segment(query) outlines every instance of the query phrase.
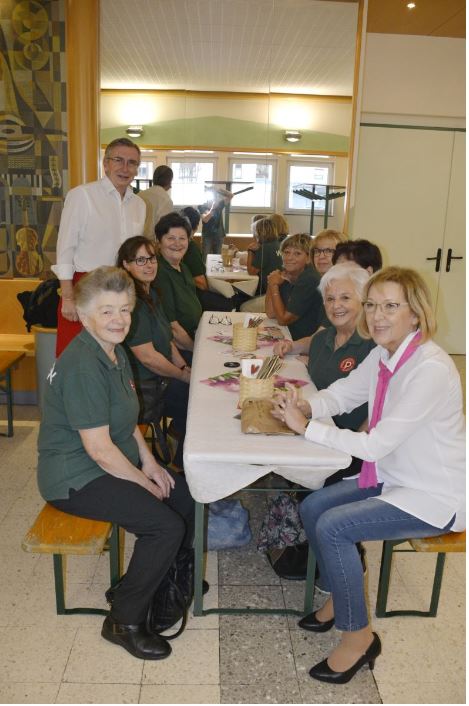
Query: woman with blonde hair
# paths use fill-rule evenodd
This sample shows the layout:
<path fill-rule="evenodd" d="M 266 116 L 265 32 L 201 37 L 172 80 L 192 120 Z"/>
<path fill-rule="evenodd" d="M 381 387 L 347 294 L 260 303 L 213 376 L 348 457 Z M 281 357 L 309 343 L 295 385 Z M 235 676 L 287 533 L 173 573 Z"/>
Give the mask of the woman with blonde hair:
<path fill-rule="evenodd" d="M 276 398 L 274 414 L 285 421 L 290 428 L 311 441 L 346 452 L 364 460 L 358 479 L 347 479 L 311 494 L 303 501 L 300 510 L 307 537 L 316 555 L 324 587 L 332 593 L 322 607 L 299 622 L 301 628 L 314 632 L 327 632 L 333 625 L 342 632 L 342 640 L 329 656 L 310 670 L 311 678 L 330 683 L 347 683 L 365 663 L 372 669 L 381 651 L 380 639 L 369 625 L 362 566 L 356 543 L 369 540 L 403 539 L 433 536 L 465 529 L 465 442 L 461 382 L 453 361 L 432 339 L 436 329 L 429 290 L 419 274 L 411 269 L 389 267 L 374 274 L 365 286 L 363 312 L 358 329 L 363 337 L 372 338 L 376 346 L 362 363 L 346 377 L 302 401 L 294 388 Z M 331 426 L 320 421 L 323 417 L 349 412 L 367 401 L 372 412 L 368 432 L 356 432 Z"/>
<path fill-rule="evenodd" d="M 259 275 L 259 283 L 257 288 L 256 295 L 264 295 L 267 289 L 267 276 L 274 270 L 282 267 L 282 258 L 280 254 L 280 244 L 278 238 L 277 231 L 271 218 L 264 218 L 256 221 L 253 225 L 253 232 L 257 248 L 248 249 L 247 270 L 250 275 Z"/>
<path fill-rule="evenodd" d="M 284 267 L 273 271 L 267 276 L 266 312 L 269 317 L 277 320 L 280 325 L 288 325 L 293 341 L 316 332 L 323 315 L 322 299 L 318 290 L 319 276 L 312 267 L 310 257 L 312 239 L 310 235 L 305 233 L 301 233 L 286 237 L 279 246 Z"/>
<path fill-rule="evenodd" d="M 284 240 L 288 236 L 289 232 L 289 225 L 285 218 L 281 214 L 275 213 L 269 217 L 277 231 L 277 236 L 279 241 Z"/>
<path fill-rule="evenodd" d="M 326 229 L 317 233 L 313 238 L 312 251 L 312 262 L 314 267 L 321 277 L 333 265 L 332 260 L 336 247 L 339 242 L 344 242 L 348 239 L 345 234 L 333 229 Z"/>

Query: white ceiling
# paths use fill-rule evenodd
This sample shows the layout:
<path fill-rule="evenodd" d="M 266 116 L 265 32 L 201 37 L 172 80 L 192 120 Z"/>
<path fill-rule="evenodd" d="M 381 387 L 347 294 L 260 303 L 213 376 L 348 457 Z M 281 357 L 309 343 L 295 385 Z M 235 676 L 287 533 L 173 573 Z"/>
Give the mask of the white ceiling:
<path fill-rule="evenodd" d="M 143 89 L 212 91 L 277 92 L 328 95 L 352 95 L 354 59 L 358 5 L 354 2 L 312 0 L 101 0 L 101 87 L 108 89 Z"/>

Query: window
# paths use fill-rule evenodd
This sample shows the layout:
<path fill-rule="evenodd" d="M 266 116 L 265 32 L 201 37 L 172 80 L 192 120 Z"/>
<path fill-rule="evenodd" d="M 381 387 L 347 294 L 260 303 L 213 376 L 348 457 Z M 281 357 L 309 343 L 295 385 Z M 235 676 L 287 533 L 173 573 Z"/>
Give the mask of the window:
<path fill-rule="evenodd" d="M 234 159 L 230 160 L 230 177 L 233 181 L 250 182 L 245 184 L 233 184 L 231 190 L 234 192 L 240 191 L 245 188 L 252 186 L 253 188 L 239 195 L 235 196 L 231 204 L 231 209 L 271 209 L 273 204 L 274 168 L 274 160 L 269 160 L 257 161 L 253 159 L 242 158 L 242 161 L 238 159 Z"/>
<path fill-rule="evenodd" d="M 311 210 L 311 200 L 294 192 L 295 190 L 303 188 L 309 191 L 313 191 L 313 185 L 316 185 L 314 189 L 315 193 L 324 197 L 326 192 L 325 186 L 333 184 L 334 172 L 334 167 L 333 163 L 305 161 L 288 163 L 288 187 L 287 210 L 303 212 Z M 324 213 L 324 200 L 315 200 L 315 213 Z M 329 203 L 329 210 L 331 216 L 332 214 L 332 203 Z"/>
<path fill-rule="evenodd" d="M 141 161 L 137 174 L 134 180 L 132 181 L 131 186 L 138 189 L 140 191 L 147 189 L 152 186 L 153 175 L 154 169 L 154 165 L 153 161 Z"/>
<path fill-rule="evenodd" d="M 168 158 L 168 164 L 172 169 L 174 173 L 171 192 L 171 197 L 175 206 L 184 206 L 191 205 L 196 206 L 206 202 L 208 195 L 205 186 L 205 181 L 212 181 L 214 178 L 214 170 L 215 162 L 212 160 L 202 160 L 191 157 Z"/>

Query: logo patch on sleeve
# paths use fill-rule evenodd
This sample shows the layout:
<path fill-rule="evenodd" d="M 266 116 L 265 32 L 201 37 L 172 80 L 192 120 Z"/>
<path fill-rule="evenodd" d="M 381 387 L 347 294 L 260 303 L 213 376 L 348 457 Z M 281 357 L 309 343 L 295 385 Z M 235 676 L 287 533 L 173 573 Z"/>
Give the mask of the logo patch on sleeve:
<path fill-rule="evenodd" d="M 356 365 L 356 361 L 354 357 L 350 356 L 349 356 L 340 361 L 339 366 L 340 371 L 346 373 L 350 372 Z"/>
<path fill-rule="evenodd" d="M 130 386 L 133 390 L 134 392 L 136 389 L 135 384 L 133 380 L 134 379 L 129 379 L 129 384 Z"/>

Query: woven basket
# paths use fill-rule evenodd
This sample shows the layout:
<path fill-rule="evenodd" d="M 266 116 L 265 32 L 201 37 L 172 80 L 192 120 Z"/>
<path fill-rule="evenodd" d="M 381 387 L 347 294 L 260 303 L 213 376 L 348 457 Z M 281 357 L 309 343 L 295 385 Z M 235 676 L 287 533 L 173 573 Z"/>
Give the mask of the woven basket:
<path fill-rule="evenodd" d="M 232 346 L 234 350 L 246 352 L 251 352 L 257 350 L 257 339 L 258 327 L 244 327 L 243 323 L 235 323 L 233 326 L 233 335 Z"/>
<path fill-rule="evenodd" d="M 241 409 L 245 399 L 272 399 L 274 392 L 274 377 L 263 379 L 251 378 L 240 375 L 240 390 L 239 405 Z"/>

